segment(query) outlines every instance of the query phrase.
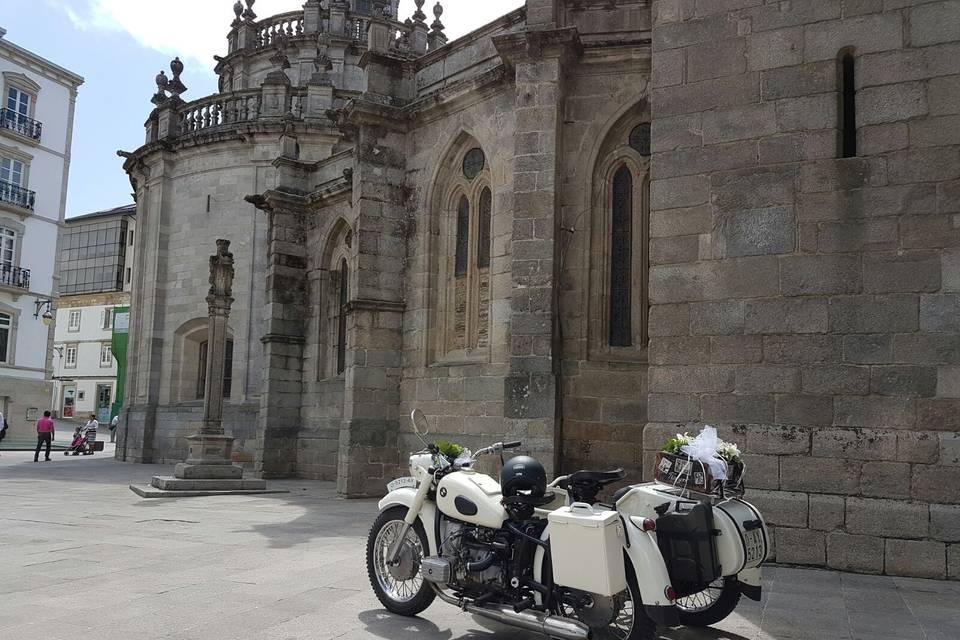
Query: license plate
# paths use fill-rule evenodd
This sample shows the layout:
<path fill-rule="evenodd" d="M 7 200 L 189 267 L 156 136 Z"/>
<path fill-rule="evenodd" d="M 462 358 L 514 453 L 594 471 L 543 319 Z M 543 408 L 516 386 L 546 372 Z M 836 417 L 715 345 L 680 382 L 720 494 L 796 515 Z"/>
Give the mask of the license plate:
<path fill-rule="evenodd" d="M 388 491 L 391 492 L 403 488 L 416 488 L 418 483 L 416 479 L 412 477 L 401 477 L 390 482 L 387 486 Z"/>
<path fill-rule="evenodd" d="M 744 539 L 746 546 L 746 560 L 748 564 L 758 562 L 764 560 L 767 552 L 766 546 L 764 542 L 763 533 L 760 529 L 755 529 L 751 531 L 744 532 Z"/>

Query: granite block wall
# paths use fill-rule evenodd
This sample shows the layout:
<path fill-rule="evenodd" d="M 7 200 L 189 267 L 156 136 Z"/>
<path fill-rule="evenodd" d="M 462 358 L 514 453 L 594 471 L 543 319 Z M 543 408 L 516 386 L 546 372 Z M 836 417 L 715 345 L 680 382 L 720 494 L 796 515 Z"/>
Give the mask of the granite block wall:
<path fill-rule="evenodd" d="M 958 578 L 960 479 L 960 379 L 960 290 L 957 279 L 960 244 L 960 116 L 957 18 L 960 2 L 844 2 L 821 0 L 718 2 L 663 0 L 653 3 L 653 160 L 651 194 L 651 237 L 690 240 L 697 252 L 674 259 L 651 258 L 649 419 L 643 441 L 647 465 L 667 434 L 713 423 L 746 450 L 750 493 L 775 526 L 777 561 L 860 571 L 937 578 Z M 840 158 L 840 51 L 854 54 L 857 156 Z"/>

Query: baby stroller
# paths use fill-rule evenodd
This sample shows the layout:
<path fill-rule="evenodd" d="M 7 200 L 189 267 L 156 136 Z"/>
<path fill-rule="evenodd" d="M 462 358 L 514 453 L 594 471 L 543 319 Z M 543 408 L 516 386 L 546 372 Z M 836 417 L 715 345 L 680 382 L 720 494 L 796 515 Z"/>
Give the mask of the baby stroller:
<path fill-rule="evenodd" d="M 93 429 L 86 429 L 79 425 L 75 430 L 73 439 L 71 443 L 64 452 L 64 455 L 92 455 L 96 449 L 95 445 L 97 432 Z"/>

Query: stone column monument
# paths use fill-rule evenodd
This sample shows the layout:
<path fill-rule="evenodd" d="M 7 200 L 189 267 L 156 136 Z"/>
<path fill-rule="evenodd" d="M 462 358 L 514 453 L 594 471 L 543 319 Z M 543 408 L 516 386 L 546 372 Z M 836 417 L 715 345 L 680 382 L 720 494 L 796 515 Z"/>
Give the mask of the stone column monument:
<path fill-rule="evenodd" d="M 223 408 L 224 372 L 227 337 L 227 325 L 233 300 L 232 287 L 234 276 L 234 263 L 233 254 L 229 252 L 230 240 L 217 239 L 217 254 L 210 257 L 210 288 L 206 300 L 209 312 L 203 422 L 199 433 L 189 436 L 189 456 L 186 462 L 178 464 L 175 471 L 175 477 L 185 479 L 241 479 L 243 474 L 242 467 L 233 465 L 231 461 L 233 438 L 225 434 L 222 422 Z"/>
<path fill-rule="evenodd" d="M 189 437 L 189 456 L 185 463 L 177 464 L 173 477 L 155 475 L 149 488 L 130 485 L 133 491 L 144 497 L 162 497 L 272 492 L 266 490 L 266 481 L 259 479 L 243 479 L 243 468 L 232 463 L 233 437 L 226 434 L 223 427 L 224 381 L 225 354 L 228 337 L 227 326 L 233 300 L 234 260 L 229 240 L 217 239 L 217 254 L 209 258 L 210 288 L 206 300 L 209 312 L 203 423 L 199 431 Z"/>

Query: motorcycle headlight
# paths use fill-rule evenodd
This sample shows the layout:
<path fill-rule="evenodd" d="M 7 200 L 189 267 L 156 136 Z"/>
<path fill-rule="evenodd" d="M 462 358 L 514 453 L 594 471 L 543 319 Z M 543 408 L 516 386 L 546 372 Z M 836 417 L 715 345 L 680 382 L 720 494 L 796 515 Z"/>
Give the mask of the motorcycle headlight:
<path fill-rule="evenodd" d="M 433 466 L 433 458 L 432 454 L 425 452 L 420 453 L 412 454 L 409 459 L 409 466 L 411 474 L 415 477 L 417 476 L 415 470 L 418 466 L 427 469 Z"/>

